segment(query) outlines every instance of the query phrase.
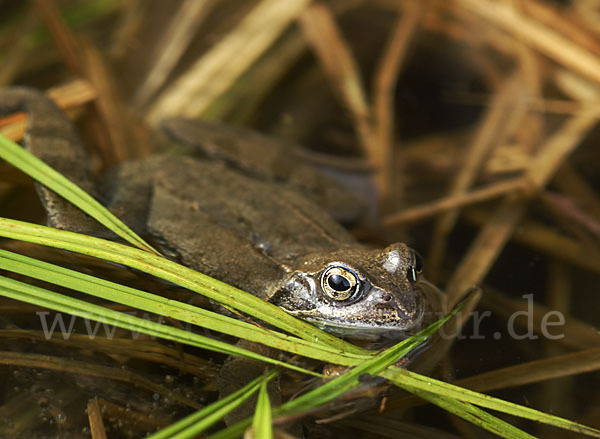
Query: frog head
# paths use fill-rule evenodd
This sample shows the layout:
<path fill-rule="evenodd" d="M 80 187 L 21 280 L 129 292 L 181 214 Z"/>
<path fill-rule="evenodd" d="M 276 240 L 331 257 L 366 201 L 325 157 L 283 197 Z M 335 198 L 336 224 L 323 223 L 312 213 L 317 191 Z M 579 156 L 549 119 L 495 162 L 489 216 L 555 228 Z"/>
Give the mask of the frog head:
<path fill-rule="evenodd" d="M 300 260 L 271 297 L 270 301 L 293 315 L 313 323 L 327 331 L 337 335 L 366 340 L 382 339 L 401 339 L 416 332 L 442 316 L 445 308 L 443 294 L 432 285 L 420 279 L 422 264 L 420 256 L 404 244 L 395 243 L 382 250 L 372 250 L 355 247 L 343 248 L 330 252 L 307 255 Z"/>

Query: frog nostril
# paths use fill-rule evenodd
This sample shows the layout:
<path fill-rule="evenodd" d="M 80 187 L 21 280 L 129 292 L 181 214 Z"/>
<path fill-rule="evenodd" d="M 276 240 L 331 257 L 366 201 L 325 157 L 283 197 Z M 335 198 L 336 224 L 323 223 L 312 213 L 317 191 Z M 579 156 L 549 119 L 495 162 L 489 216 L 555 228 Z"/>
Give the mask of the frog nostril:
<path fill-rule="evenodd" d="M 381 309 L 385 309 L 390 310 L 395 308 L 394 304 L 393 297 L 390 293 L 381 293 L 376 301 L 375 306 L 376 308 Z"/>

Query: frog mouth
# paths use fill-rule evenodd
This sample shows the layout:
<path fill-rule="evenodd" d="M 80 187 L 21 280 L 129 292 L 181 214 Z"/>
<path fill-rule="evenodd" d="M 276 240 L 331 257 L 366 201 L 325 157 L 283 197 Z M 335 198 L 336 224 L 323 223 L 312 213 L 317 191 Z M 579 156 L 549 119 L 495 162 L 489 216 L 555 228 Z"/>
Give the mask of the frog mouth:
<path fill-rule="evenodd" d="M 419 324 L 408 327 L 403 327 L 391 325 L 384 325 L 368 324 L 364 322 L 359 323 L 355 322 L 333 321 L 329 319 L 313 318 L 299 315 L 297 316 L 313 324 L 323 330 L 339 337 L 370 341 L 391 340 L 398 341 L 406 338 L 416 333 L 420 328 Z"/>
<path fill-rule="evenodd" d="M 339 317 L 335 318 L 318 316 L 308 312 L 293 312 L 292 314 L 315 325 L 320 328 L 335 335 L 366 339 L 372 339 L 384 336 L 391 336 L 391 338 L 404 338 L 417 332 L 421 329 L 422 316 L 422 312 L 414 316 L 409 320 L 399 317 L 396 313 L 392 313 L 388 312 L 378 313 L 360 319 Z M 391 314 L 396 314 L 395 319 Z"/>

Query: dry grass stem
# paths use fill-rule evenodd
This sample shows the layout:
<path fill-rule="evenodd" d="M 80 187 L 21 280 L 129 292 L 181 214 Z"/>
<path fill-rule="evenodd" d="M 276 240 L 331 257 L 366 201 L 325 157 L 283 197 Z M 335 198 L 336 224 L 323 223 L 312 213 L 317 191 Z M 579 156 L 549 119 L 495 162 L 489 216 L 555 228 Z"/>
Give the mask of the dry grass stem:
<path fill-rule="evenodd" d="M 545 186 L 567 157 L 582 141 L 592 128 L 594 128 L 600 117 L 600 106 L 593 101 L 584 105 L 579 114 L 572 117 L 564 123 L 557 133 L 553 134 L 544 145 L 542 149 L 532 160 L 527 176 L 531 181 L 535 188 L 540 189 Z"/>
<path fill-rule="evenodd" d="M 111 165 L 126 159 L 141 155 L 138 151 L 132 152 L 133 145 L 143 149 L 150 143 L 143 141 L 138 130 L 132 129 L 125 111 L 113 84 L 113 76 L 108 73 L 99 51 L 90 44 L 77 40 L 63 21 L 53 1 L 36 1 L 35 4 L 41 13 L 48 27 L 65 63 L 75 75 L 88 80 L 97 93 L 98 98 L 94 103 L 98 116 L 90 119 L 90 128 L 98 145 L 104 164 Z"/>
<path fill-rule="evenodd" d="M 119 362 L 125 362 L 131 359 L 142 360 L 165 365 L 181 371 L 183 373 L 189 373 L 196 376 L 214 378 L 218 373 L 218 367 L 213 363 L 207 360 L 188 353 L 182 353 L 179 349 L 165 345 L 157 341 L 144 339 L 143 336 L 134 341 L 130 339 L 116 337 L 110 338 L 97 336 L 92 340 L 85 335 L 77 334 L 71 334 L 67 340 L 58 336 L 48 337 L 41 331 L 10 329 L 0 330 L 0 339 L 7 340 L 13 339 L 30 340 L 55 344 L 61 348 L 76 348 L 84 350 L 92 349 L 97 352 L 102 352 L 114 358 L 119 358 Z M 39 311 L 39 309 L 28 309 L 17 310 L 22 313 Z M 10 312 L 10 308 L 2 307 L 2 312 Z"/>
<path fill-rule="evenodd" d="M 137 0 L 74 2 L 36 0 L 3 8 L 0 38 L 0 83 L 26 84 L 43 89 L 73 119 L 99 174 L 114 163 L 146 156 L 157 146 L 169 154 L 185 154 L 196 145 L 179 145 L 135 119 L 144 118 L 155 128 L 165 117 L 192 117 L 246 126 L 309 147 L 300 157 L 356 192 L 367 207 L 363 221 L 348 221 L 350 231 L 367 246 L 384 248 L 393 242 L 405 242 L 425 256 L 424 276 L 446 291 L 450 307 L 466 296 L 472 300 L 441 329 L 410 367 L 484 393 L 504 389 L 503 396 L 599 428 L 593 384 L 600 369 L 600 334 L 594 316 L 599 303 L 595 291 L 600 273 L 599 125 L 600 115 L 600 0 L 439 0 L 250 1 L 180 0 L 177 4 Z M 66 338 L 60 313 L 41 318 L 43 308 L 3 298 L 0 302 L 0 366 L 14 373 L 3 389 L 6 401 L 0 405 L 0 436 L 28 437 L 37 432 L 71 437 L 72 425 L 87 425 L 95 439 L 110 435 L 140 437 L 169 424 L 188 411 L 216 401 L 224 356 L 143 335 L 132 339 L 123 328 L 104 335 L 100 324 L 91 338 L 73 319 Z M 389 382 L 360 388 L 329 404 L 274 421 L 278 428 L 292 419 L 333 437 L 356 435 L 386 437 L 479 437 L 481 432 L 466 422 L 442 419 L 432 428 L 398 420 L 405 408 L 426 404 L 421 399 L 388 391 Z M 3 240 L 1 248 L 47 261 L 204 308 L 211 307 L 208 299 L 119 266 L 23 242 Z M 31 180 L 17 169 L 0 162 L 0 215 L 40 223 L 45 219 Z M 307 172 L 290 173 L 295 164 L 285 153 L 269 166 L 278 185 L 280 175 L 292 175 L 293 183 L 333 195 L 337 188 L 305 180 Z M 25 113 L 0 117 L 0 132 L 17 141 L 24 137 Z M 313 384 L 298 373 L 281 376 L 284 400 Z M 256 161 L 256 150 L 221 165 L 252 179 L 246 160 Z M 262 230 L 249 230 L 251 244 L 288 245 L 262 236 Z M 543 427 L 527 422 L 514 424 L 538 437 L 551 436 Z M 418 419 L 434 419 L 440 412 L 425 406 L 411 412 Z M 131 306 L 102 302 L 106 308 L 130 314 Z M 303 367 L 320 368 L 315 362 L 285 357 Z M 151 195 L 151 221 L 160 207 Z M 314 220 L 292 202 L 306 224 Z M 167 323 L 183 330 L 183 323 L 170 318 Z M 266 213 L 276 221 L 284 209 Z M 238 149 L 227 138 L 222 149 Z M 68 416 L 69 423 L 59 423 L 57 413 Z M 246 228 L 245 213 L 234 221 Z M 69 385 L 64 387 L 61 378 L 71 376 Z"/>
<path fill-rule="evenodd" d="M 125 2 L 121 6 L 121 15 L 116 25 L 113 29 L 110 47 L 108 51 L 110 59 L 116 61 L 122 61 L 129 53 L 130 48 L 135 45 L 143 20 L 147 18 L 147 11 L 146 7 L 148 3 L 143 0 L 130 0 Z"/>
<path fill-rule="evenodd" d="M 565 15 L 543 3 L 538 0 L 529 0 L 518 3 L 519 5 L 527 15 L 538 21 L 551 29 L 560 33 L 573 43 L 587 50 L 597 57 L 600 57 L 600 45 L 597 36 L 576 21 L 572 15 Z M 575 2 L 575 5 L 580 5 L 591 2 L 585 0 L 582 2 Z M 591 11 L 587 11 L 589 15 L 592 15 Z"/>
<path fill-rule="evenodd" d="M 96 91 L 90 86 L 89 82 L 81 80 L 75 80 L 67 84 L 53 88 L 48 90 L 48 94 L 60 108 L 66 111 L 83 105 L 96 99 Z M 25 113 L 15 113 L 0 119 L 0 133 L 14 141 L 22 140 L 25 130 L 26 117 Z"/>
<path fill-rule="evenodd" d="M 332 86 L 342 96 L 342 101 L 351 113 L 357 133 L 367 156 L 373 165 L 378 167 L 379 163 L 376 159 L 377 153 L 374 142 L 371 121 L 371 114 L 368 101 L 363 88 L 360 73 L 353 57 L 336 24 L 331 12 L 325 5 L 315 4 L 308 7 L 300 17 L 300 22 L 304 36 L 314 50 Z"/>
<path fill-rule="evenodd" d="M 457 381 L 455 384 L 480 392 L 484 392 L 551 380 L 557 378 L 592 372 L 600 369 L 600 347 L 597 347 L 567 354 L 542 359 L 496 370 Z"/>
<path fill-rule="evenodd" d="M 580 111 L 581 105 L 579 102 L 575 102 L 571 100 L 559 99 L 550 99 L 539 97 L 530 96 L 527 99 L 530 111 L 534 111 L 546 114 L 571 115 Z M 465 105 L 480 106 L 489 106 L 490 97 L 489 94 L 468 93 L 461 92 L 454 94 L 452 94 L 450 99 L 454 102 Z"/>
<path fill-rule="evenodd" d="M 501 138 L 507 135 L 506 129 L 515 125 L 513 115 L 522 116 L 522 112 L 516 109 L 523 105 L 522 93 L 523 85 L 521 75 L 517 73 L 505 83 L 494 97 L 490 106 L 482 118 L 474 138 L 465 151 L 464 162 L 453 181 L 449 192 L 450 196 L 463 195 L 473 183 L 480 172 L 481 168 L 488 157 Z M 458 218 L 459 211 L 454 209 L 445 213 L 436 222 L 433 233 L 432 244 L 429 255 L 429 261 L 433 278 L 437 277 L 441 262 L 444 258 L 446 238 L 453 228 Z"/>
<path fill-rule="evenodd" d="M 393 99 L 396 81 L 408 48 L 421 22 L 427 5 L 417 2 L 408 2 L 402 6 L 402 13 L 392 30 L 376 71 L 373 86 L 373 104 L 370 105 L 362 85 L 360 73 L 351 51 L 341 34 L 330 9 L 320 4 L 311 5 L 302 15 L 300 21 L 305 36 L 314 50 L 331 84 L 352 116 L 356 132 L 369 162 L 375 170 L 375 180 L 380 200 L 389 197 L 392 185 L 393 167 L 392 153 L 394 141 L 392 122 L 395 113 Z"/>
<path fill-rule="evenodd" d="M 64 23 L 62 18 L 53 1 L 38 0 L 34 0 L 35 5 L 46 24 L 54 40 L 63 60 L 71 72 L 79 76 L 83 76 L 85 71 L 80 61 L 78 44 L 74 36 Z"/>
<path fill-rule="evenodd" d="M 521 13 L 518 9 L 505 2 L 496 2 L 488 0 L 457 0 L 457 4 L 472 12 L 481 18 L 499 27 L 567 68 L 576 72 L 600 84 L 600 60 L 587 50 L 558 33 L 554 30 Z"/>
<path fill-rule="evenodd" d="M 241 75 L 264 53 L 291 23 L 308 6 L 309 0 L 290 0 L 283 2 L 276 0 L 262 0 L 242 21 L 242 22 L 199 59 L 188 71 L 165 90 L 158 98 L 148 114 L 148 119 L 153 125 L 166 117 L 174 115 L 195 117 L 201 114 L 221 95 L 230 88 Z"/>
<path fill-rule="evenodd" d="M 123 407 L 103 399 L 95 398 L 97 401 L 103 415 L 107 419 L 113 419 L 122 420 L 126 422 L 132 422 L 147 430 L 153 430 L 159 428 L 166 427 L 171 422 L 164 416 L 158 416 L 154 413 L 142 413 L 134 411 L 130 406 Z"/>
<path fill-rule="evenodd" d="M 475 189 L 468 193 L 453 195 L 418 206 L 406 209 L 394 214 L 389 215 L 383 218 L 383 221 L 386 226 L 392 226 L 419 221 L 431 216 L 462 207 L 496 198 L 500 196 L 526 189 L 529 183 L 522 177 L 518 177 L 513 179 L 492 184 L 488 186 Z"/>
<path fill-rule="evenodd" d="M 306 51 L 306 44 L 298 32 L 286 34 L 283 38 L 278 41 L 277 45 L 270 49 L 269 55 L 262 58 L 249 69 L 221 98 L 216 100 L 203 114 L 203 118 L 210 120 L 227 120 L 235 124 L 246 125 L 260 112 L 260 106 L 268 95 L 280 82 Z M 303 123 L 286 124 L 286 138 L 297 138 L 292 131 L 298 131 L 302 133 Z"/>
<path fill-rule="evenodd" d="M 425 425 L 421 425 L 383 416 L 374 416 L 366 420 L 356 418 L 348 418 L 342 421 L 342 425 L 349 427 L 351 432 L 362 431 L 366 435 L 372 435 L 375 430 L 380 437 L 393 439 L 404 438 L 435 439 L 455 439 L 464 438 L 464 436 L 459 436 L 442 431 Z"/>
<path fill-rule="evenodd" d="M 564 315 L 569 316 L 571 312 L 570 305 L 572 300 L 573 290 L 573 285 L 570 267 L 564 261 L 557 259 L 549 260 L 549 273 L 547 283 L 547 296 L 545 302 L 548 307 Z M 543 382 L 540 392 L 541 397 L 544 401 L 542 407 L 546 410 L 559 410 L 571 417 L 573 414 L 571 400 L 570 390 L 573 386 L 573 376 L 567 376 L 560 380 L 548 380 Z M 555 357 L 566 352 L 565 347 L 559 345 L 552 340 L 546 340 L 543 345 L 543 358 Z"/>
<path fill-rule="evenodd" d="M 600 273 L 600 255 L 593 252 L 580 243 L 560 233 L 553 228 L 529 220 L 525 220 L 520 223 L 517 231 L 512 237 L 516 242 L 529 247 L 534 250 L 563 260 L 589 271 L 596 273 Z M 485 224 L 490 220 L 491 214 L 478 209 L 470 209 L 465 212 L 465 217 L 468 221 L 481 226 Z"/>
<path fill-rule="evenodd" d="M 106 431 L 104 425 L 102 418 L 102 412 L 98 403 L 97 398 L 92 398 L 87 405 L 87 410 L 90 428 L 90 432 L 92 436 L 92 439 L 107 439 Z"/>
<path fill-rule="evenodd" d="M 502 249 L 512 234 L 524 211 L 527 204 L 527 199 L 508 197 L 502 204 L 480 232 L 448 283 L 446 288 L 452 303 L 464 291 L 472 285 L 481 282 Z M 560 129 L 546 141 L 538 154 L 533 158 L 526 176 L 531 182 L 533 193 L 544 186 L 566 158 L 580 143 L 585 136 L 595 125 L 600 115 L 600 108 L 592 103 L 584 106 L 580 114 L 567 120 Z"/>
<path fill-rule="evenodd" d="M 523 215 L 525 208 L 525 204 L 521 198 L 515 198 L 507 196 L 479 233 L 447 284 L 446 289 L 450 303 L 455 303 L 470 286 L 481 283 L 511 235 L 515 227 Z"/>
<path fill-rule="evenodd" d="M 373 97 L 373 110 L 375 130 L 375 146 L 373 154 L 377 154 L 372 161 L 378 165 L 376 185 L 380 191 L 379 195 L 380 199 L 385 199 L 390 196 L 391 187 L 400 188 L 393 180 L 394 174 L 393 164 L 394 130 L 393 124 L 395 112 L 394 93 L 398 76 L 406 57 L 409 48 L 419 27 L 428 5 L 417 1 L 410 1 L 403 4 L 402 13 L 393 28 L 375 75 Z M 394 196 L 401 198 L 395 192 Z"/>
<path fill-rule="evenodd" d="M 130 128 L 125 126 L 126 119 L 122 106 L 117 103 L 117 98 L 109 79 L 109 75 L 98 51 L 92 47 L 87 45 L 79 52 L 88 73 L 88 78 L 93 86 L 97 90 L 98 98 L 94 103 L 98 113 L 98 118 L 94 118 L 98 123 L 92 128 L 100 141 L 103 164 L 112 165 L 131 157 L 131 146 L 143 146 L 143 144 L 137 145 L 128 141 L 128 133 Z"/>
<path fill-rule="evenodd" d="M 577 102 L 596 101 L 599 99 L 600 93 L 600 85 L 589 81 L 570 71 L 562 69 L 557 69 L 552 76 L 552 83 L 559 88 L 561 92 Z"/>
<path fill-rule="evenodd" d="M 582 26 L 588 27 L 591 31 L 600 32 L 600 18 L 598 12 L 598 0 L 585 0 L 576 2 L 573 4 L 574 10 L 571 15 L 573 16 L 573 20 L 577 22 Z"/>
<path fill-rule="evenodd" d="M 180 6 L 178 10 L 170 20 L 168 27 L 163 33 L 156 49 L 157 55 L 153 65 L 149 67 L 149 72 L 138 89 L 133 100 L 134 107 L 142 108 L 162 86 L 185 51 L 208 14 L 215 4 L 215 0 L 186 0 Z"/>
<path fill-rule="evenodd" d="M 66 110 L 75 107 L 81 106 L 96 99 L 97 93 L 88 81 L 77 79 L 66 84 L 51 88 L 48 90 L 48 94 L 56 103 L 61 109 Z"/>

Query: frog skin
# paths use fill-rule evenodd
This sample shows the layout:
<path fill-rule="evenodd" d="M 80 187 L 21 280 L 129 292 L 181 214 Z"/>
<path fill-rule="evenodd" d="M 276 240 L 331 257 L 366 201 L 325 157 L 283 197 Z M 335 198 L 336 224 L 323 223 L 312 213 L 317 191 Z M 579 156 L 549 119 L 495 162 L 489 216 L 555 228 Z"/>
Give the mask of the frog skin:
<path fill-rule="evenodd" d="M 234 167 L 222 160 L 199 160 L 192 157 L 159 155 L 136 161 L 126 162 L 109 171 L 96 183 L 92 177 L 89 162 L 71 124 L 54 104 L 38 91 L 14 87 L 0 90 L 0 111 L 5 114 L 20 111 L 28 113 L 25 145 L 30 151 L 96 197 L 135 231 L 152 240 L 167 255 L 192 268 L 247 291 L 335 334 L 364 340 L 401 339 L 419 330 L 445 313 L 445 299 L 438 289 L 419 278 L 421 264 L 418 255 L 403 243 L 394 243 L 383 249 L 373 249 L 359 243 L 322 208 L 306 198 L 292 185 L 272 179 L 262 179 Z M 39 191 L 51 226 L 89 234 L 106 236 L 89 217 L 47 189 L 39 187 Z"/>
<path fill-rule="evenodd" d="M 375 189 L 372 183 L 372 170 L 362 159 L 344 158 L 310 151 L 298 146 L 263 135 L 251 130 L 196 120 L 174 118 L 163 121 L 161 126 L 169 137 L 201 154 L 224 161 L 231 166 L 257 178 L 280 182 L 293 186 L 295 190 L 324 209 L 337 220 L 343 223 L 356 223 L 359 219 L 365 221 L 364 214 L 368 208 L 376 212 L 376 206 L 371 205 L 375 197 Z"/>

